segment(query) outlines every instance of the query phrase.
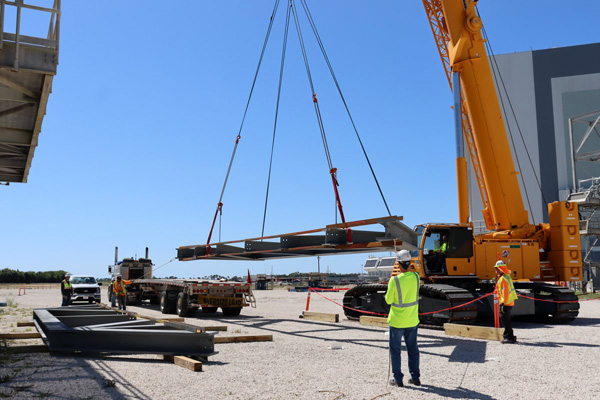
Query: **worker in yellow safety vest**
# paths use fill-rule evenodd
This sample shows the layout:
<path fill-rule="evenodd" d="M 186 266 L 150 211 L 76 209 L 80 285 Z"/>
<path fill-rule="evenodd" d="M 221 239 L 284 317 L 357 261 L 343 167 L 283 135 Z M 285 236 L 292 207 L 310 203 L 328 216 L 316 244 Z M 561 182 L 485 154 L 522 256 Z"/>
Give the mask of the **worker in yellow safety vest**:
<path fill-rule="evenodd" d="M 447 253 L 448 247 L 448 240 L 447 235 L 443 234 L 441 238 L 441 243 L 439 247 L 440 248 L 436 248 L 435 251 L 439 252 L 445 255 Z"/>
<path fill-rule="evenodd" d="M 513 344 L 517 342 L 517 338 L 514 334 L 512 327 L 511 314 L 514 304 L 518 297 L 511 276 L 511 272 L 507 267 L 504 261 L 501 260 L 496 262 L 495 269 L 497 274 L 496 291 L 498 296 L 500 308 L 501 320 L 504 327 L 504 331 L 502 343 L 509 343 Z"/>
<path fill-rule="evenodd" d="M 390 359 L 394 378 L 389 383 L 393 386 L 403 387 L 403 374 L 401 370 L 401 342 L 403 337 L 407 348 L 409 373 L 411 377 L 408 382 L 417 386 L 420 386 L 419 351 L 417 344 L 417 333 L 419 321 L 418 310 L 420 279 L 419 273 L 409 271 L 411 262 L 411 254 L 406 250 L 401 250 L 396 257 L 395 267 L 400 269 L 400 274 L 395 276 L 390 279 L 385 297 L 386 302 L 391 306 L 388 314 Z"/>
<path fill-rule="evenodd" d="M 71 297 L 73 293 L 72 283 L 70 281 L 70 275 L 66 274 L 68 275 L 65 275 L 64 279 L 61 283 L 61 288 L 62 302 L 61 306 L 69 306 L 71 303 Z"/>
<path fill-rule="evenodd" d="M 117 300 L 119 309 L 126 310 L 126 291 L 124 283 L 123 283 L 121 275 L 117 275 L 116 280 L 113 284 L 113 288 L 114 294 Z"/>

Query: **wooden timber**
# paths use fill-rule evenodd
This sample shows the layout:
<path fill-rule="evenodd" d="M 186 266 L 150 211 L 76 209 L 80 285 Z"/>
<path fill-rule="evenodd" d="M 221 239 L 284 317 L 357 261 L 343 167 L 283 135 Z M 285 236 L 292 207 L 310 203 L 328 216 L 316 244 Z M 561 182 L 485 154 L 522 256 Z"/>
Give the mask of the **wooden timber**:
<path fill-rule="evenodd" d="M 214 344 L 221 343 L 231 343 L 252 342 L 256 342 L 273 341 L 273 335 L 256 335 L 252 336 L 234 336 L 214 337 Z"/>
<path fill-rule="evenodd" d="M 387 318 L 383 317 L 377 317 L 361 315 L 359 321 L 361 325 L 374 326 L 379 327 L 386 328 L 390 327 L 387 321 Z"/>
<path fill-rule="evenodd" d="M 40 338 L 42 337 L 40 333 L 36 332 L 25 332 L 21 333 L 0 333 L 0 339 L 35 339 Z"/>
<path fill-rule="evenodd" d="M 21 322 L 17 322 L 17 327 L 31 327 L 35 326 L 34 322 L 32 321 L 19 321 Z"/>
<path fill-rule="evenodd" d="M 226 331 L 228 330 L 227 326 L 206 326 L 202 327 L 205 331 Z"/>
<path fill-rule="evenodd" d="M 300 318 L 303 318 L 309 320 L 321 321 L 332 322 L 339 322 L 339 314 L 324 313 L 305 311 L 304 310 Z"/>
<path fill-rule="evenodd" d="M 488 340 L 501 341 L 503 337 L 504 328 L 497 328 L 477 326 L 456 324 L 450 323 L 445 323 L 444 326 L 445 333 L 450 336 L 460 336 L 464 337 Z"/>
<path fill-rule="evenodd" d="M 19 353 L 32 353 L 49 352 L 49 350 L 48 346 L 44 345 L 28 345 L 26 346 L 10 346 L 7 348 L 8 352 L 21 354 Z"/>
<path fill-rule="evenodd" d="M 181 356 L 163 355 L 163 360 L 174 363 L 174 364 L 187 369 L 194 372 L 198 372 L 202 371 L 202 362 L 185 356 Z"/>

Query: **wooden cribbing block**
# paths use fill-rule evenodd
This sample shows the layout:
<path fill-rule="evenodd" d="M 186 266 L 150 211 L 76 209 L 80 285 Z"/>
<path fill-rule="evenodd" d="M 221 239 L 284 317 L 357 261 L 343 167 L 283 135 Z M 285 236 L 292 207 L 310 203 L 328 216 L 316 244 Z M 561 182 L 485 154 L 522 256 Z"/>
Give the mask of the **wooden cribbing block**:
<path fill-rule="evenodd" d="M 177 317 L 173 318 L 161 318 L 157 319 L 156 318 L 157 322 L 161 322 L 165 321 L 170 322 L 184 322 L 185 320 L 185 319 L 180 317 Z M 141 316 L 139 317 L 148 319 L 150 317 Z"/>
<path fill-rule="evenodd" d="M 214 344 L 221 343 L 231 343 L 250 342 L 254 342 L 273 341 L 273 335 L 256 335 L 254 336 L 232 336 L 218 337 L 214 337 Z"/>
<path fill-rule="evenodd" d="M 49 348 L 45 345 L 29 345 L 27 346 L 10 346 L 8 347 L 8 351 L 14 353 L 32 353 L 49 352 Z"/>
<path fill-rule="evenodd" d="M 359 321 L 361 325 L 373 326 L 380 327 L 388 328 L 389 326 L 388 321 L 387 323 L 387 318 L 383 317 L 377 317 L 361 315 Z"/>
<path fill-rule="evenodd" d="M 452 336 L 458 336 L 481 339 L 490 340 L 501 341 L 503 337 L 504 328 L 498 328 L 486 327 L 467 325 L 456 324 L 450 323 L 444 323 L 444 329 L 446 334 Z"/>
<path fill-rule="evenodd" d="M 206 327 L 201 327 L 206 331 L 227 331 L 227 326 L 204 326 Z"/>
<path fill-rule="evenodd" d="M 180 366 L 194 372 L 202 371 L 202 362 L 185 356 L 181 356 L 163 355 L 163 360 L 170 362 L 172 362 L 176 365 Z"/>
<path fill-rule="evenodd" d="M 17 327 L 30 327 L 35 326 L 34 322 L 32 321 L 20 321 L 22 322 L 17 322 Z"/>
<path fill-rule="evenodd" d="M 29 339 L 40 338 L 42 337 L 40 333 L 36 332 L 25 332 L 23 333 L 1 333 L 0 335 L 0 339 Z"/>
<path fill-rule="evenodd" d="M 330 322 L 339 322 L 339 314 L 321 313 L 317 312 L 303 311 L 303 313 L 301 317 L 302 318 L 309 320 L 323 321 Z"/>

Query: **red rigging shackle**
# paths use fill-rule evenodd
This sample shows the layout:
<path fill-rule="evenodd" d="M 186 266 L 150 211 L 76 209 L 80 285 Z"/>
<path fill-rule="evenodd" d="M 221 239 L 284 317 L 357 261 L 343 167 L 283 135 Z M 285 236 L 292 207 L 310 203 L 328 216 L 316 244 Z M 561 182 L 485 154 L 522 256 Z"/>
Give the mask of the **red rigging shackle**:
<path fill-rule="evenodd" d="M 317 97 L 316 93 L 313 93 L 313 94 L 312 98 L 314 103 L 315 103 L 319 102 L 317 101 Z"/>

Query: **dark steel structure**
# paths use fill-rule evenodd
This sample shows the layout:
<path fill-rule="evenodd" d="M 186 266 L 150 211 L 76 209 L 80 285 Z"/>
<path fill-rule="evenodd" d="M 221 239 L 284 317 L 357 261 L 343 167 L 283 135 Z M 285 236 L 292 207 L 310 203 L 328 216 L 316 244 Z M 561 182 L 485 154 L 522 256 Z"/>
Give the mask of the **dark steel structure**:
<path fill-rule="evenodd" d="M 96 305 L 85 305 L 55 308 L 39 309 L 34 309 L 34 321 L 38 330 L 42 335 L 43 340 L 51 352 L 113 353 L 122 354 L 156 354 L 198 356 L 205 357 L 216 354 L 214 350 L 214 333 L 208 333 L 200 328 L 192 329 L 184 324 L 160 324 L 155 321 L 147 319 L 138 319 L 133 315 L 109 309 L 104 309 Z"/>
<path fill-rule="evenodd" d="M 181 261 L 204 259 L 239 260 L 263 260 L 267 259 L 340 254 L 363 252 L 375 252 L 405 249 L 415 249 L 417 236 L 414 230 L 400 222 L 403 217 L 395 216 L 386 217 L 328 225 L 324 228 L 279 235 L 202 245 L 184 246 L 177 248 L 177 258 Z M 385 227 L 383 231 L 354 230 L 355 227 L 371 225 L 379 224 Z"/>

